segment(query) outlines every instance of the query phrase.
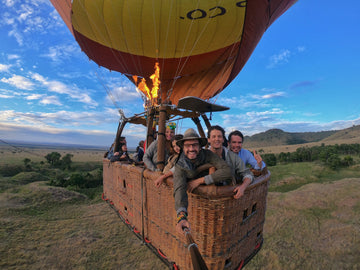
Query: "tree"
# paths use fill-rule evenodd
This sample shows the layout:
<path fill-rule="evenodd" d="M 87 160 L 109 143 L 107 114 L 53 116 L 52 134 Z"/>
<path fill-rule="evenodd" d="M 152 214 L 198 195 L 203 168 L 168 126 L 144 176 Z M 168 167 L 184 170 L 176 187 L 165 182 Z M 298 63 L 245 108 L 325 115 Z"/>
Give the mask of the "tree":
<path fill-rule="evenodd" d="M 275 166 L 277 162 L 276 157 L 272 152 L 271 154 L 267 154 L 263 155 L 263 159 L 267 166 Z"/>
<path fill-rule="evenodd" d="M 28 158 L 26 158 L 23 160 L 25 167 L 26 171 L 31 171 L 31 169 L 32 169 L 30 164 L 28 164 L 32 161 Z"/>
<path fill-rule="evenodd" d="M 49 164 L 53 165 L 54 166 L 59 164 L 60 162 L 61 154 L 57 152 L 53 152 L 51 153 L 46 155 L 45 158 Z"/>
<path fill-rule="evenodd" d="M 279 162 L 286 163 L 290 161 L 290 152 L 284 153 L 285 152 L 281 152 L 278 156 Z"/>
<path fill-rule="evenodd" d="M 69 185 L 72 186 L 76 186 L 80 188 L 84 188 L 85 186 L 85 182 L 86 182 L 82 174 L 78 173 L 73 173 L 73 175 L 72 173 L 68 182 Z"/>
<path fill-rule="evenodd" d="M 63 168 L 70 169 L 71 167 L 72 160 L 70 159 L 74 156 L 71 154 L 66 154 L 62 159 L 61 161 Z"/>
<path fill-rule="evenodd" d="M 341 165 L 341 161 L 340 157 L 336 154 L 331 154 L 328 159 L 327 162 L 327 163 L 330 167 L 330 168 L 334 170 L 338 169 Z"/>
<path fill-rule="evenodd" d="M 27 165 L 32 161 L 28 158 L 25 158 L 23 161 L 26 167 L 26 165 Z"/>
<path fill-rule="evenodd" d="M 345 156 L 342 163 L 343 163 L 344 166 L 348 167 L 354 164 L 353 158 L 352 157 L 348 155 L 349 156 Z"/>

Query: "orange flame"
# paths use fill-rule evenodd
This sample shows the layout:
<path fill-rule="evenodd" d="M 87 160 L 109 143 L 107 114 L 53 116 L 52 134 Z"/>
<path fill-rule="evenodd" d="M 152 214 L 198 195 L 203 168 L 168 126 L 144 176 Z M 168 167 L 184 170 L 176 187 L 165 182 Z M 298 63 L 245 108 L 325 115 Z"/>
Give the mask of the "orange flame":
<path fill-rule="evenodd" d="M 146 82 L 145 78 L 142 78 L 140 82 L 137 86 L 137 87 L 140 91 L 146 95 L 147 99 L 151 101 L 152 104 L 156 104 L 156 100 L 158 96 L 159 86 L 161 82 L 159 79 L 160 73 L 160 69 L 159 64 L 157 61 L 155 64 L 155 73 L 150 76 L 151 81 L 152 79 L 153 86 L 151 90 L 150 92 L 150 90 L 146 83 Z M 138 81 L 138 77 L 134 74 L 133 79 L 136 85 Z"/>
<path fill-rule="evenodd" d="M 153 87 L 151 91 L 151 95 L 153 99 L 158 97 L 158 93 L 160 82 L 159 78 L 160 74 L 160 69 L 159 64 L 157 61 L 155 64 L 155 73 L 150 76 L 150 80 L 151 79 L 153 83 Z"/>

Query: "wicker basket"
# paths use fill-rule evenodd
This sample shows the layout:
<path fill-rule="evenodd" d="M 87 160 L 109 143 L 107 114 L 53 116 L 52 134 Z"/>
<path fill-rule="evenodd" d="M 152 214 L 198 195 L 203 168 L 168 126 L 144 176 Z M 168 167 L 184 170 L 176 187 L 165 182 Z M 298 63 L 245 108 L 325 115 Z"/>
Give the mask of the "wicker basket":
<path fill-rule="evenodd" d="M 257 253 L 263 242 L 263 228 L 265 217 L 267 191 L 270 172 L 257 178 L 247 189 L 244 196 L 237 200 L 233 199 L 232 194 L 233 187 L 202 186 L 196 189 L 197 194 L 189 193 L 189 220 L 194 239 L 209 269 L 236 269 L 240 266 L 246 264 L 253 255 Z M 172 180 L 168 180 L 166 185 L 156 188 L 153 182 L 160 175 L 140 167 L 118 162 L 111 163 L 104 158 L 103 165 L 104 197 L 116 210 L 130 228 L 164 259 L 168 261 L 170 267 L 175 266 L 181 269 L 192 269 L 191 259 L 187 249 L 185 237 L 180 236 L 175 232 L 176 218 L 172 184 Z"/>

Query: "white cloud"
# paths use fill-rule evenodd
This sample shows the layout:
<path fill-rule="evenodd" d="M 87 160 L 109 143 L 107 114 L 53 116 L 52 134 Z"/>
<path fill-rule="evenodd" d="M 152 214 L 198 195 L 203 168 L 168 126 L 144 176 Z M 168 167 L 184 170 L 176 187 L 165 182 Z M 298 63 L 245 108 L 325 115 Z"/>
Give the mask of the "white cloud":
<path fill-rule="evenodd" d="M 50 112 L 19 112 L 12 110 L 4 110 L 0 112 L 0 122 L 5 123 L 14 123 L 18 124 L 20 123 L 26 125 L 30 124 L 37 125 L 41 127 L 46 126 L 66 126 L 71 127 L 88 125 L 99 126 L 102 124 L 107 123 L 112 124 L 117 121 L 110 117 L 104 117 L 104 112 L 81 112 L 67 111 L 63 110 L 49 113 Z"/>
<path fill-rule="evenodd" d="M 8 35 L 11 37 L 14 37 L 19 45 L 22 46 L 24 42 L 23 41 L 23 37 L 19 31 L 18 33 L 18 31 L 15 27 L 15 25 L 13 29 L 14 30 L 9 31 Z"/>
<path fill-rule="evenodd" d="M 3 1 L 7 7 L 12 7 L 15 3 L 15 1 L 13 0 L 5 0 Z"/>
<path fill-rule="evenodd" d="M 104 114 L 108 116 L 106 117 L 112 117 L 117 120 L 118 118 L 119 120 L 120 115 L 118 109 L 110 108 L 105 108 L 105 110 Z"/>
<path fill-rule="evenodd" d="M 304 52 L 306 49 L 306 47 L 304 46 L 298 46 L 297 49 L 298 52 Z"/>
<path fill-rule="evenodd" d="M 243 132 L 247 135 L 252 135 L 259 132 L 265 131 L 269 129 L 273 128 L 274 123 L 282 122 L 281 117 L 286 113 L 280 109 L 276 108 L 264 111 L 256 112 L 258 111 L 253 111 L 245 113 L 233 114 L 226 114 L 224 113 L 220 115 L 223 120 L 223 124 L 226 128 L 227 132 L 230 132 L 237 129 Z"/>
<path fill-rule="evenodd" d="M 131 101 L 132 100 L 138 99 L 141 97 L 139 93 L 136 91 L 136 87 L 134 86 L 126 85 L 128 86 L 123 86 L 113 87 L 111 91 L 111 93 L 114 99 L 119 102 Z M 108 97 L 109 99 L 111 98 L 109 97 Z"/>
<path fill-rule="evenodd" d="M 25 77 L 18 75 L 14 75 L 10 78 L 7 79 L 2 77 L 1 82 L 9 84 L 14 86 L 20 89 L 27 90 L 31 90 L 34 88 L 34 84 L 32 81 Z"/>
<path fill-rule="evenodd" d="M 68 45 L 61 45 L 53 46 L 48 49 L 48 53 L 44 54 L 41 55 L 41 56 L 49 58 L 53 61 L 56 62 L 60 62 L 64 60 L 64 59 L 68 59 L 73 56 L 75 55 L 79 55 L 80 54 L 80 50 L 78 46 L 75 44 L 72 44 Z"/>
<path fill-rule="evenodd" d="M 18 1 L 4 0 L 3 2 L 6 6 L 6 12 L 3 13 L 0 19 L 0 25 L 3 24 L 7 25 L 11 28 L 8 32 L 8 37 L 14 37 L 17 42 L 20 46 L 26 46 L 31 47 L 38 44 L 33 42 L 30 35 L 34 33 L 38 35 L 47 33 L 48 30 L 59 26 L 63 27 L 63 24 L 59 24 L 59 19 L 54 16 L 43 16 L 43 14 L 53 14 L 55 10 L 51 7 L 50 1 L 42 1 L 36 0 L 28 1 Z"/>
<path fill-rule="evenodd" d="M 43 95 L 37 94 L 34 94 L 30 95 L 26 97 L 25 98 L 25 99 L 30 100 L 36 100 L 40 99 Z"/>
<path fill-rule="evenodd" d="M 14 25 L 15 19 L 9 16 L 12 16 L 8 13 L 4 13 L 3 16 L 2 21 L 1 19 L 1 24 L 10 25 Z"/>
<path fill-rule="evenodd" d="M 18 11 L 20 14 L 17 19 L 21 22 L 24 21 L 26 21 L 28 17 L 32 14 L 33 14 L 33 10 L 29 5 L 23 4 L 22 6 L 21 4 L 21 9 Z"/>
<path fill-rule="evenodd" d="M 20 59 L 20 56 L 16 54 L 8 54 L 7 58 L 10 60 L 15 60 Z"/>
<path fill-rule="evenodd" d="M 273 108 L 273 109 L 269 111 L 255 112 L 247 112 L 246 114 L 250 119 L 251 120 L 262 119 L 260 118 L 266 119 L 270 117 L 270 116 L 277 115 L 281 115 L 285 112 L 277 108 Z"/>
<path fill-rule="evenodd" d="M 8 72 L 11 66 L 12 65 L 0 64 L 0 72 Z"/>
<path fill-rule="evenodd" d="M 74 86 L 69 86 L 59 81 L 53 80 L 48 80 L 41 75 L 37 73 L 32 73 L 31 75 L 33 79 L 39 82 L 44 86 L 50 91 L 55 93 L 68 95 L 69 96 L 79 102 L 80 102 L 93 106 L 98 106 L 98 103 L 91 98 L 88 94 L 82 92 L 78 87 Z M 46 104 L 50 104 L 48 103 L 43 103 Z M 55 104 L 59 105 L 58 103 Z"/>
<path fill-rule="evenodd" d="M 85 145 L 101 146 L 107 149 L 105 145 L 109 146 L 113 142 L 115 133 L 102 130 L 93 130 L 58 128 L 57 127 L 32 125 L 14 124 L 0 123 L 0 133 L 4 133 L 2 139 L 6 141 L 17 140 L 38 143 L 57 143 Z M 131 137 L 127 137 L 128 144 L 131 146 L 137 146 L 138 140 Z"/>
<path fill-rule="evenodd" d="M 10 90 L 6 89 L 0 89 L 0 94 L 4 97 L 9 97 L 22 96 L 23 94 L 23 92 Z"/>
<path fill-rule="evenodd" d="M 41 105 L 42 104 L 47 105 L 56 105 L 61 106 L 62 104 L 57 96 L 46 96 L 44 97 L 40 100 Z"/>
<path fill-rule="evenodd" d="M 15 96 L 3 94 L 0 94 L 0 98 L 7 99 L 9 98 L 13 98 Z"/>
<path fill-rule="evenodd" d="M 286 94 L 287 93 L 279 91 L 281 92 L 276 92 L 268 94 L 262 95 L 251 95 L 252 98 L 258 100 L 270 99 L 278 97 L 282 97 L 286 95 Z"/>
<path fill-rule="evenodd" d="M 260 108 L 268 107 L 269 105 L 264 102 L 260 102 L 262 101 L 259 99 L 253 99 L 245 97 L 233 97 L 229 98 L 219 98 L 218 100 L 218 104 L 227 106 L 233 108 L 244 109 L 251 108 L 255 107 Z"/>
<path fill-rule="evenodd" d="M 228 97 L 220 97 L 217 101 L 218 104 L 228 106 L 232 108 L 246 109 L 251 108 L 265 108 L 271 106 L 270 103 L 272 99 L 279 97 L 285 97 L 287 93 L 280 91 L 276 92 L 273 92 L 262 95 L 255 94 L 250 94 L 243 96 L 226 98 Z M 274 89 L 263 89 L 259 91 L 266 92 L 274 91 Z"/>
<path fill-rule="evenodd" d="M 290 50 L 286 49 L 284 49 L 279 53 L 271 56 L 270 58 L 270 62 L 267 67 L 268 68 L 273 68 L 278 65 L 289 62 L 289 57 L 290 59 L 291 54 Z"/>

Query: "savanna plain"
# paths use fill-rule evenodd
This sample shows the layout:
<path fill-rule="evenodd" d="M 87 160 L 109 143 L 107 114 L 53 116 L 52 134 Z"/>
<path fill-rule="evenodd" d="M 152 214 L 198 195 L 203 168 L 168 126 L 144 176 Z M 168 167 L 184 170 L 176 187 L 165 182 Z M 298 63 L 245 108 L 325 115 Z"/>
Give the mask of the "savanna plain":
<path fill-rule="evenodd" d="M 135 236 L 121 220 L 113 209 L 101 199 L 102 187 L 98 182 L 101 175 L 102 158 L 105 150 L 97 149 L 51 149 L 31 147 L 21 147 L 15 148 L 4 144 L 0 148 L 0 269 L 168 269 L 168 267 Z M 360 269 L 360 155 L 351 155 L 352 161 L 347 167 L 331 168 L 320 161 L 281 163 L 269 167 L 271 173 L 264 230 L 264 243 L 261 250 L 244 268 L 249 269 Z M 70 153 L 71 163 L 54 168 L 44 156 L 56 151 L 63 157 Z M 62 186 L 58 183 L 59 180 L 73 181 L 74 185 Z M 87 179 L 93 184 L 84 186 L 83 179 Z"/>

